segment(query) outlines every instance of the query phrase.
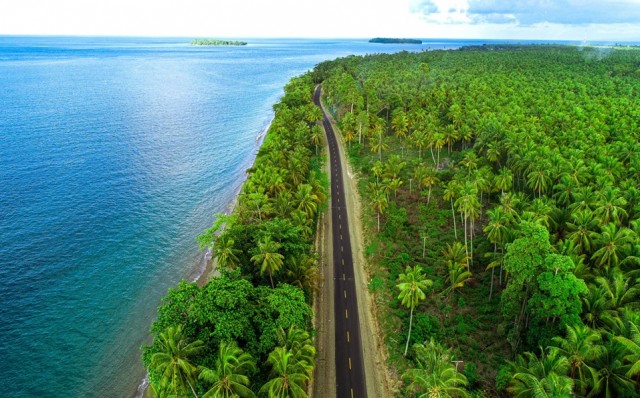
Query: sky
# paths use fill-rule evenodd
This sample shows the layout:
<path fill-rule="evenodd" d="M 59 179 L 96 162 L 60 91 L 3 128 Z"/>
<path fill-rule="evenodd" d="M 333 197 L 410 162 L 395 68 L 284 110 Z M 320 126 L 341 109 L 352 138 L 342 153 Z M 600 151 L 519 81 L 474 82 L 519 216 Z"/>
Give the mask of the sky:
<path fill-rule="evenodd" d="M 55 35 L 177 36 L 234 38 L 275 37 L 322 38 L 362 38 L 377 37 L 515 39 L 602 41 L 640 41 L 640 0 L 372 0 L 1 0 L 0 5 L 0 34 Z"/>

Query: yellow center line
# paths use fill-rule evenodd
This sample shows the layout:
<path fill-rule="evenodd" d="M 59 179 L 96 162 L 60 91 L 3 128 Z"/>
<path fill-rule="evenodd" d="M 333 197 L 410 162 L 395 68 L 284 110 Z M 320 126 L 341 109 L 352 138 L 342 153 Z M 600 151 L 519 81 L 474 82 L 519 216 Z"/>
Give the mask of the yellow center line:
<path fill-rule="evenodd" d="M 350 340 L 350 334 L 348 330 L 347 332 L 347 341 L 349 344 Z"/>
<path fill-rule="evenodd" d="M 349 310 L 345 309 L 345 318 L 348 319 L 348 311 Z"/>
<path fill-rule="evenodd" d="M 344 297 L 346 300 L 347 295 L 346 290 L 344 290 Z"/>
<path fill-rule="evenodd" d="M 344 259 L 345 258 L 341 259 L 343 267 L 345 264 Z"/>
<path fill-rule="evenodd" d="M 346 280 L 346 277 L 344 273 L 343 274 L 343 280 Z"/>
<path fill-rule="evenodd" d="M 351 358 L 350 357 L 348 358 L 349 364 L 349 369 L 351 370 L 352 369 Z"/>
<path fill-rule="evenodd" d="M 353 388 L 350 389 L 351 393 L 351 398 L 355 397 L 354 396 Z"/>
<path fill-rule="evenodd" d="M 344 246 L 341 245 L 341 251 L 344 252 Z"/>

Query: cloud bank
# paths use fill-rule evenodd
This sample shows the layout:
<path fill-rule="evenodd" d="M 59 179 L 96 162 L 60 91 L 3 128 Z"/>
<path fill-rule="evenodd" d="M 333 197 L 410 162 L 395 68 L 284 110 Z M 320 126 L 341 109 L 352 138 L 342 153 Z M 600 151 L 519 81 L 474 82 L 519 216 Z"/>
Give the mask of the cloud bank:
<path fill-rule="evenodd" d="M 640 20 L 640 0 L 529 0 L 429 0 L 415 0 L 412 5 L 411 11 L 422 16 L 427 22 L 445 24 L 511 24 L 523 26 L 528 26 L 540 24 L 558 24 L 578 26 L 597 24 L 637 24 Z"/>

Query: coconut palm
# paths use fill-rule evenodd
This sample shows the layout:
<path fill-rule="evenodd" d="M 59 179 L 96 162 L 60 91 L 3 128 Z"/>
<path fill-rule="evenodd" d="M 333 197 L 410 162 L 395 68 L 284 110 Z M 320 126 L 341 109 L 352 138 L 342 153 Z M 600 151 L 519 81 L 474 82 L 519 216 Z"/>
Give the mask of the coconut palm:
<path fill-rule="evenodd" d="M 284 256 L 278 252 L 281 246 L 279 243 L 273 241 L 270 236 L 268 236 L 258 243 L 258 252 L 250 260 L 260 267 L 260 274 L 268 273 L 269 275 L 272 288 L 274 287 L 273 277 L 273 273 L 279 271 L 283 265 Z"/>
<path fill-rule="evenodd" d="M 313 341 L 308 332 L 303 329 L 301 329 L 294 325 L 292 325 L 286 330 L 279 328 L 277 331 L 277 337 L 279 345 L 291 351 L 297 361 L 306 361 L 309 365 L 313 365 L 316 351 Z"/>
<path fill-rule="evenodd" d="M 410 369 L 401 376 L 409 382 L 408 389 L 416 393 L 418 398 L 433 398 L 468 397 L 469 395 L 465 388 L 469 382 L 463 374 L 458 373 L 456 367 L 452 364 L 450 353 L 445 348 L 434 342 L 433 338 L 423 344 L 415 344 L 413 348 L 415 355 L 416 368 Z"/>
<path fill-rule="evenodd" d="M 454 200 L 457 196 L 459 192 L 460 187 L 459 183 L 455 180 L 451 180 L 447 185 L 444 191 L 443 200 L 449 200 L 451 205 L 451 209 L 454 228 L 454 235 L 456 240 L 458 239 L 457 237 L 456 216 L 454 208 Z"/>
<path fill-rule="evenodd" d="M 214 247 L 213 256 L 217 262 L 217 266 L 224 270 L 232 270 L 236 269 L 240 261 L 237 255 L 241 253 L 241 251 L 234 248 L 235 240 L 226 234 L 222 234 L 216 241 Z"/>
<path fill-rule="evenodd" d="M 181 324 L 175 327 L 171 326 L 159 334 L 158 345 L 158 351 L 152 355 L 150 365 L 150 371 L 154 371 L 161 375 L 161 379 L 160 384 L 165 383 L 170 391 L 174 391 L 176 395 L 185 395 L 188 387 L 196 397 L 198 397 L 194 388 L 197 368 L 192 362 L 193 358 L 200 354 L 204 349 L 203 341 L 197 340 L 189 343 L 183 332 Z"/>
<path fill-rule="evenodd" d="M 386 194 L 382 188 L 377 188 L 372 192 L 371 199 L 371 203 L 373 207 L 377 214 L 377 232 L 380 232 L 380 219 L 381 215 L 385 213 L 389 203 L 388 198 Z"/>
<path fill-rule="evenodd" d="M 271 379 L 260 388 L 260 393 L 268 394 L 269 398 L 307 398 L 306 386 L 310 378 L 308 366 L 305 361 L 298 361 L 290 350 L 283 347 L 277 347 L 269 354 L 267 362 L 272 366 Z"/>
<path fill-rule="evenodd" d="M 461 243 L 456 241 L 451 245 L 447 243 L 445 249 L 442 250 L 442 254 L 445 260 L 447 265 L 454 264 L 467 266 L 468 269 L 469 259 L 466 248 Z"/>
<path fill-rule="evenodd" d="M 472 182 L 466 181 L 460 192 L 460 195 L 456 201 L 456 205 L 458 209 L 464 216 L 464 229 L 465 247 L 469 247 L 467 242 L 470 238 L 470 252 L 469 256 L 471 261 L 473 260 L 473 230 L 474 220 L 479 216 L 480 208 L 480 203 L 477 195 L 478 189 Z"/>
<path fill-rule="evenodd" d="M 226 342 L 224 341 L 220 343 L 217 357 L 213 368 L 208 368 L 201 365 L 199 378 L 207 383 L 211 386 L 202 398 L 251 398 L 256 396 L 249 387 L 249 379 L 248 374 L 256 370 L 255 362 L 251 355 L 238 348 L 235 342 Z"/>
<path fill-rule="evenodd" d="M 297 204 L 297 209 L 301 210 L 306 214 L 308 218 L 313 219 L 316 213 L 318 204 L 321 202 L 317 195 L 313 191 L 313 187 L 308 184 L 299 184 L 294 199 Z"/>
<path fill-rule="evenodd" d="M 594 241 L 594 245 L 600 248 L 594 252 L 591 258 L 597 266 L 608 268 L 613 267 L 618 265 L 625 251 L 634 241 L 633 231 L 625 227 L 619 228 L 613 223 L 605 225 L 603 225 L 601 233 L 595 235 Z"/>
<path fill-rule="evenodd" d="M 430 202 L 430 200 L 432 188 L 440 182 L 439 178 L 437 177 L 437 173 L 435 169 L 431 167 L 428 167 L 425 174 L 420 181 L 420 184 L 428 188 L 428 195 L 427 206 Z"/>
<path fill-rule="evenodd" d="M 315 154 L 318 155 L 318 147 L 322 142 L 322 140 L 324 136 L 324 131 L 320 125 L 314 125 L 311 130 L 311 136 L 310 134 L 311 141 L 315 146 Z"/>
<path fill-rule="evenodd" d="M 494 253 L 496 253 L 499 245 L 504 252 L 504 246 L 508 239 L 511 230 L 513 218 L 504 211 L 502 206 L 498 206 L 486 212 L 489 219 L 487 224 L 483 230 L 486 234 L 490 242 L 494 244 Z M 489 298 L 491 298 L 492 294 L 495 268 L 496 267 L 492 267 L 491 285 Z"/>
<path fill-rule="evenodd" d="M 598 220 L 603 224 L 607 224 L 611 222 L 619 226 L 623 217 L 629 216 L 625 209 L 627 202 L 618 189 L 608 186 L 598 194 L 597 206 L 593 214 L 600 219 Z"/>
<path fill-rule="evenodd" d="M 630 334 L 630 338 L 622 336 L 614 336 L 615 340 L 622 344 L 626 348 L 628 355 L 625 356 L 625 360 L 629 362 L 631 365 L 627 373 L 627 377 L 632 377 L 640 374 L 640 331 L 637 325 L 631 322 L 629 325 Z"/>
<path fill-rule="evenodd" d="M 570 232 L 567 236 L 576 246 L 580 254 L 591 254 L 593 239 L 596 235 L 595 230 L 596 224 L 592 211 L 585 209 L 574 212 L 571 214 L 572 222 L 567 222 L 567 226 Z"/>
<path fill-rule="evenodd" d="M 624 361 L 626 350 L 625 346 L 615 339 L 603 346 L 603 353 L 594 360 L 589 362 L 589 365 L 598 371 L 598 378 L 594 387 L 588 396 L 609 397 L 628 397 L 637 396 L 634 392 L 636 389 L 635 383 L 627 375 L 630 368 Z"/>
<path fill-rule="evenodd" d="M 573 380 L 567 376 L 569 368 L 569 363 L 566 357 L 560 354 L 558 350 L 553 347 L 547 350 L 541 350 L 541 354 L 540 358 L 530 352 L 526 352 L 517 358 L 516 362 L 509 362 L 512 372 L 512 378 L 509 384 L 508 391 L 517 397 L 525 397 L 530 398 L 539 397 L 572 398 Z"/>
<path fill-rule="evenodd" d="M 567 326 L 567 333 L 565 338 L 559 337 L 552 338 L 560 354 L 564 355 L 569 362 L 570 369 L 569 372 L 570 377 L 576 381 L 576 386 L 581 395 L 585 395 L 590 387 L 595 385 L 597 378 L 597 370 L 588 365 L 588 362 L 596 359 L 602 353 L 601 338 L 600 334 L 587 326 L 583 325 L 577 325 L 573 326 Z"/>
<path fill-rule="evenodd" d="M 299 287 L 308 293 L 310 293 L 318 289 L 319 275 L 316 258 L 306 254 L 302 254 L 297 256 L 292 256 L 288 261 L 286 265 L 286 274 L 288 279 L 288 283 Z"/>
<path fill-rule="evenodd" d="M 464 284 L 470 280 L 472 276 L 472 274 L 465 265 L 457 263 L 449 263 L 447 264 L 449 272 L 447 278 L 447 287 L 445 290 L 445 294 L 449 297 L 458 289 L 464 287 Z"/>
<path fill-rule="evenodd" d="M 404 355 L 406 356 L 409 344 L 412 324 L 413 311 L 420 301 L 426 300 L 425 290 L 432 286 L 433 282 L 425 277 L 419 265 L 413 267 L 407 266 L 405 273 L 399 274 L 399 283 L 395 286 L 401 291 L 398 297 L 401 301 L 402 305 L 410 309 L 410 321 L 408 335 Z"/>

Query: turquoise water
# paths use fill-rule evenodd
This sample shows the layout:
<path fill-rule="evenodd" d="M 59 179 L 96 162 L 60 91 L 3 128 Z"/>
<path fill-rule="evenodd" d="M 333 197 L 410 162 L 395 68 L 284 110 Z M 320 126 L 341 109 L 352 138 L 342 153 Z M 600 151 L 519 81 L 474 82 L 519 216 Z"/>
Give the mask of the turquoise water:
<path fill-rule="evenodd" d="M 133 396 L 144 376 L 139 347 L 149 339 L 148 330 L 162 295 L 182 278 L 195 279 L 202 271 L 202 253 L 198 253 L 195 237 L 211 224 L 214 213 L 227 210 L 242 182 L 259 146 L 257 139 L 272 119 L 272 108 L 289 78 L 307 71 L 320 61 L 345 55 L 436 48 L 453 48 L 469 43 L 443 39 L 416 47 L 370 44 L 363 40 L 251 40 L 247 47 L 188 47 L 189 39 L 29 37 L 0 37 L 0 307 L 3 313 L 0 322 L 0 389 L 5 397 L 120 397 Z"/>

